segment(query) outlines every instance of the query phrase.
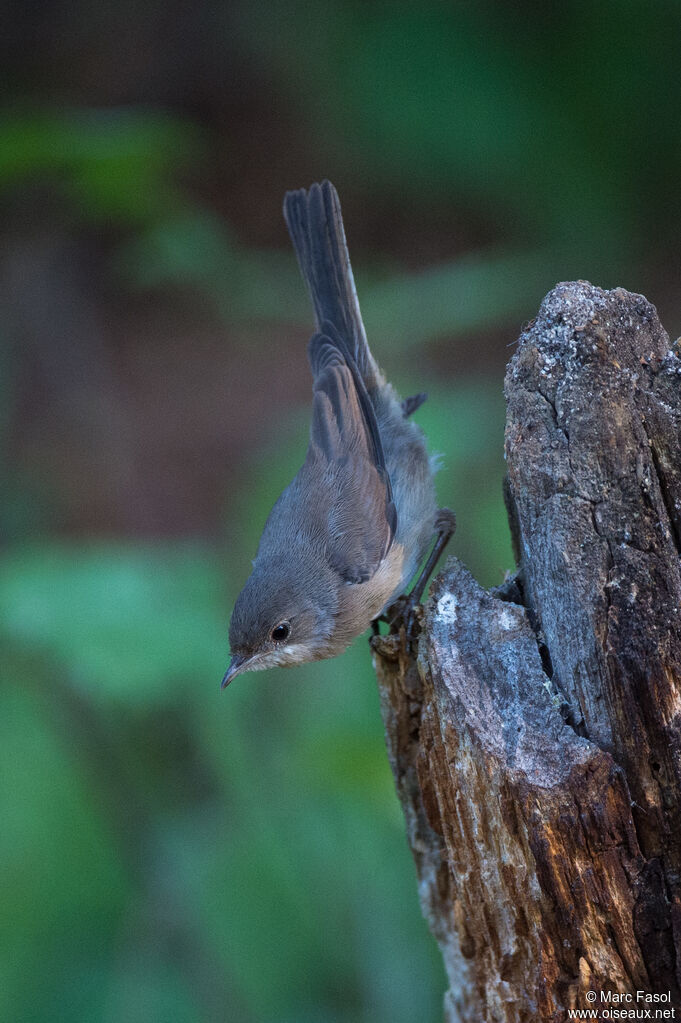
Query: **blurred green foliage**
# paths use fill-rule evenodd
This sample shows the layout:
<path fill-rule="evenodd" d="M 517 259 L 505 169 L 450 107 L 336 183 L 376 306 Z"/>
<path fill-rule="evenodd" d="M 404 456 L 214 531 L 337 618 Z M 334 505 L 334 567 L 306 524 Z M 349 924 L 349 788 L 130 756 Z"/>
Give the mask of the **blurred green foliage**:
<path fill-rule="evenodd" d="M 0 151 L 0 186 L 7 188 L 23 182 L 49 177 L 73 208 L 74 214 L 85 221 L 144 226 L 173 215 L 184 200 L 176 178 L 183 168 L 200 156 L 201 133 L 193 125 L 157 111 L 114 109 L 96 109 L 54 113 L 42 111 L 7 116 L 2 123 L 2 147 Z"/>
<path fill-rule="evenodd" d="M 429 1018 L 437 1014 L 438 961 L 418 918 L 413 878 L 378 724 L 377 697 L 364 644 L 315 671 L 276 672 L 218 697 L 219 672 L 225 658 L 225 623 L 220 618 L 223 561 L 209 549 L 137 548 L 112 543 L 91 549 L 44 544 L 6 558 L 0 582 L 6 678 L 0 697 L 3 740 L 0 797 L 3 815 L 2 857 L 9 896 L 5 897 L 1 1018 L 149 1020 L 176 1019 L 410 1019 L 415 1006 Z"/>
<path fill-rule="evenodd" d="M 428 389 L 429 400 L 416 416 L 443 462 L 438 493 L 459 519 L 453 549 L 487 586 L 498 583 L 513 564 L 502 500 L 503 351 L 555 280 L 580 277 L 648 292 L 673 317 L 681 304 L 678 278 L 659 270 L 674 264 L 681 218 L 678 184 L 681 96 L 677 54 L 681 7 L 609 0 L 597 5 L 323 3 L 312 19 L 307 3 L 196 5 L 188 22 L 150 3 L 47 14 L 36 39 L 10 67 L 16 93 L 0 124 L 0 203 L 9 220 L 0 362 L 0 466 L 3 476 L 0 578 L 0 800 L 3 891 L 0 1019 L 36 1023 L 190 1021 L 245 1023 L 405 1023 L 439 1020 L 445 983 L 437 950 L 420 915 L 415 880 L 384 749 L 376 689 L 364 640 L 334 662 L 244 677 L 220 696 L 230 604 L 246 574 L 269 506 L 299 466 L 306 442 L 307 409 L 279 408 L 254 442 L 243 427 L 241 462 L 210 464 L 226 480 L 220 542 L 188 524 L 181 536 L 108 530 L 106 522 L 73 516 L 94 482 L 59 460 L 64 448 L 37 441 L 26 424 L 39 420 L 50 384 L 58 395 L 46 412 L 50 442 L 75 409 L 100 409 L 104 435 L 117 439 L 115 373 L 103 357 L 108 321 L 139 314 L 145 329 L 160 305 L 185 316 L 182 359 L 191 364 L 195 325 L 208 319 L 230 347 L 235 384 L 224 403 L 239 405 L 243 371 L 305 333 L 312 319 L 292 254 L 274 243 L 250 243 L 249 230 L 276 219 L 283 190 L 329 175 L 341 191 L 366 326 L 377 357 L 402 393 Z M 93 263 L 90 295 L 37 276 L 45 246 L 58 264 Z M 424 260 L 411 250 L 444 239 L 444 256 Z M 81 347 L 71 346 L 70 324 L 80 325 Z M 16 21 L 37 28 L 29 6 Z M 250 387 L 265 385 L 253 367 Z"/>

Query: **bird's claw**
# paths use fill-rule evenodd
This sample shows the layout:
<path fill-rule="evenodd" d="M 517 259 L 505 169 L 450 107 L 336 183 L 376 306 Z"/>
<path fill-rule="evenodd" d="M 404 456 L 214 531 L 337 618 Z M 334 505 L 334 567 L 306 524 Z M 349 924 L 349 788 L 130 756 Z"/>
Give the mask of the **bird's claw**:
<path fill-rule="evenodd" d="M 389 634 L 396 635 L 404 628 L 405 642 L 407 648 L 413 646 L 421 630 L 421 622 L 423 611 L 420 601 L 429 577 L 456 527 L 456 519 L 454 513 L 446 507 L 438 510 L 434 523 L 437 536 L 435 544 L 419 577 L 410 593 L 401 595 L 379 616 L 372 623 L 372 630 L 374 637 L 380 635 L 379 621 L 389 625 Z"/>
<path fill-rule="evenodd" d="M 418 600 L 414 600 L 411 594 L 405 594 L 400 597 L 387 609 L 386 617 L 390 627 L 390 634 L 398 634 L 404 629 L 406 646 L 411 646 L 417 639 L 421 629 L 422 608 Z"/>

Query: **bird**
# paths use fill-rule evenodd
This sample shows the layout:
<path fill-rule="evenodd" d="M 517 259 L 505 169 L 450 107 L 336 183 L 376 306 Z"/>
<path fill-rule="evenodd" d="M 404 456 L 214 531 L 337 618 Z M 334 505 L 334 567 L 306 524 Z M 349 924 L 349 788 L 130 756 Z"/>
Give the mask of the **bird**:
<path fill-rule="evenodd" d="M 411 634 L 415 607 L 421 598 L 428 577 L 455 528 L 453 512 L 437 507 L 434 482 L 439 460 L 428 453 L 423 431 L 410 417 L 427 397 L 421 393 L 402 401 L 377 364 L 368 346 L 350 263 L 339 199 L 334 186 L 327 180 L 285 194 L 284 216 L 313 307 L 316 329 L 307 348 L 313 383 L 313 407 L 308 450 L 302 467 L 274 504 L 264 527 L 251 572 L 234 605 L 229 628 L 231 661 L 222 681 L 223 689 L 240 673 L 325 659 L 340 655 L 356 637 L 377 624 L 386 611 L 397 608 L 391 621 L 402 620 Z M 433 550 L 411 593 L 404 593 L 435 538 Z"/>

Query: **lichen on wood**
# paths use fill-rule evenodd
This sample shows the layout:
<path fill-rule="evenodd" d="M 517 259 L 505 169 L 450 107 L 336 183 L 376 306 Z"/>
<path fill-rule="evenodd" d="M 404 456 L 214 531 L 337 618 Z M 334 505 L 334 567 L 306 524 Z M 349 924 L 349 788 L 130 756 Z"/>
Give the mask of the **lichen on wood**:
<path fill-rule="evenodd" d="M 445 1010 L 449 1021 L 564 1020 L 570 1008 L 587 1008 L 586 991 L 671 993 L 669 1005 L 681 1008 L 681 363 L 649 302 L 622 290 L 606 292 L 579 281 L 554 288 L 521 336 L 507 373 L 506 496 L 519 569 L 513 583 L 486 593 L 460 564 L 452 560 L 432 588 L 417 649 L 406 649 L 403 636 L 376 637 L 374 648 L 388 747 L 416 863 L 424 912 L 442 949 L 450 983 Z"/>

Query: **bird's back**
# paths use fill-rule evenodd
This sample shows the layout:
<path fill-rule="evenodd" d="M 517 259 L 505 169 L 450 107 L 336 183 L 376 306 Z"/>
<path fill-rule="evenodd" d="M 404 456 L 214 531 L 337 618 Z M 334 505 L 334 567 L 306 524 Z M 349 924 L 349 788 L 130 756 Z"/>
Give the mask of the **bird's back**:
<path fill-rule="evenodd" d="M 310 340 L 309 353 L 314 382 L 315 402 L 309 457 L 301 473 L 319 470 L 321 450 L 336 467 L 324 477 L 338 508 L 335 526 L 345 553 L 339 560 L 347 582 L 367 585 L 382 564 L 381 574 L 373 583 L 383 594 L 387 603 L 402 591 L 417 568 L 432 535 L 436 504 L 431 465 L 421 429 L 405 415 L 404 407 L 378 367 L 367 342 L 354 283 L 338 197 L 332 185 L 327 181 L 285 195 L 284 212 L 300 266 L 312 299 L 318 333 Z"/>

